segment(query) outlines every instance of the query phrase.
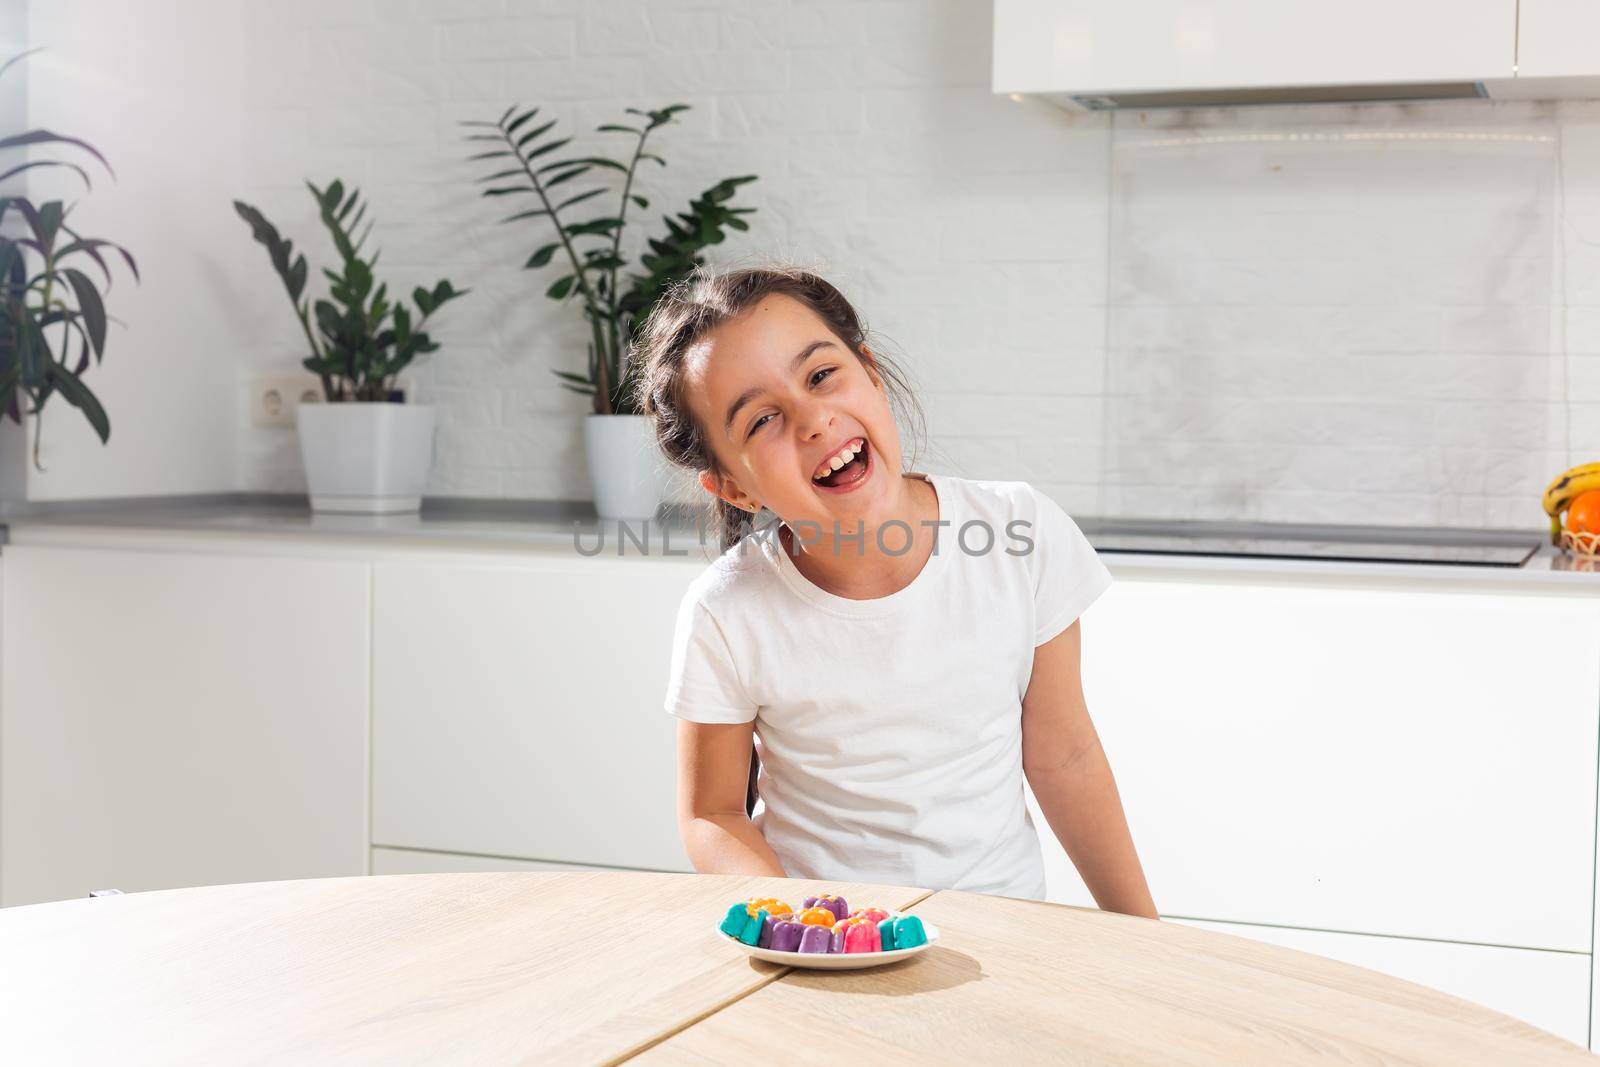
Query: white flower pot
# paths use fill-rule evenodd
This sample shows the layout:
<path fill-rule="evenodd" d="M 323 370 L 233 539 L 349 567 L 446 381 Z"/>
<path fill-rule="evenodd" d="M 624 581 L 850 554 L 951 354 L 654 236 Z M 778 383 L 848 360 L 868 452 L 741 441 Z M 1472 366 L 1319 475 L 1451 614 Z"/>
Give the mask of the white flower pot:
<path fill-rule="evenodd" d="M 417 511 L 434 459 L 435 407 L 384 402 L 305 403 L 297 407 L 297 427 L 312 510 L 371 514 Z"/>
<path fill-rule="evenodd" d="M 590 413 L 585 416 L 584 429 L 585 448 L 596 510 L 600 517 L 610 519 L 645 519 L 654 518 L 663 498 L 662 458 L 655 440 L 651 418 L 645 415 L 605 415 Z"/>

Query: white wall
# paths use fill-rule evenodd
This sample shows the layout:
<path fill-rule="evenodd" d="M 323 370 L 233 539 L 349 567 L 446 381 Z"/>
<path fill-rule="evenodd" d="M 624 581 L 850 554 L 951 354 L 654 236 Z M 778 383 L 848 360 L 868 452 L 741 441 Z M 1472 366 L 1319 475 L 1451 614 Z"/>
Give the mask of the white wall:
<path fill-rule="evenodd" d="M 90 0 L 33 0 L 28 10 L 30 44 L 47 49 L 27 59 L 29 124 L 84 138 L 105 154 L 118 174 L 115 181 L 97 177 L 91 194 L 54 172 L 29 184 L 35 199 L 64 195 L 79 202 L 71 217 L 87 234 L 119 241 L 137 257 L 144 282 L 119 274 L 106 300 L 113 322 L 104 362 L 86 372 L 85 381 L 101 397 L 111 420 L 110 447 L 103 447 L 80 414 L 55 396 L 43 412 L 42 474 L 29 464 L 26 489 L 31 499 L 221 491 L 234 487 L 237 420 L 232 401 L 235 355 L 240 333 L 236 246 L 225 229 L 232 214 L 226 194 L 238 185 L 241 121 L 237 105 L 243 40 L 237 0 L 164 0 L 127 4 Z"/>
<path fill-rule="evenodd" d="M 724 177 L 757 174 L 736 201 L 757 208 L 750 230 L 711 252 L 715 263 L 784 256 L 825 270 L 913 367 L 943 451 L 925 464 L 998 475 L 1016 469 L 1016 427 L 1047 424 L 1042 442 L 1097 440 L 1105 261 L 1106 121 L 995 97 L 988 91 L 990 15 L 985 1 L 897 3 L 545 2 L 256 6 L 249 16 L 249 193 L 291 234 L 316 235 L 303 177 L 355 179 L 370 193 L 390 272 L 407 286 L 445 275 L 475 291 L 441 315 L 442 350 L 418 367 L 425 396 L 443 407 L 434 494 L 587 498 L 579 422 L 586 400 L 557 387 L 551 368 L 580 369 L 585 326 L 575 304 L 559 308 L 542 294 L 557 274 L 517 269 L 549 232 L 545 226 L 498 227 L 505 202 L 480 200 L 457 119 L 494 118 L 513 101 L 542 105 L 575 140 L 566 152 L 619 154 L 632 147 L 628 136 L 593 133 L 595 125 L 631 119 L 624 107 L 693 106 L 649 142 L 670 164 L 639 172 L 651 210 L 632 213 L 626 247 L 639 248 L 695 195 Z M 243 428 L 240 480 L 251 489 L 299 490 L 303 483 L 292 432 Z M 287 304 L 271 292 L 240 380 L 241 403 L 249 369 L 292 369 L 298 350 Z M 1025 368 L 1028 417 L 996 419 L 993 401 L 1019 391 L 994 369 Z M 1098 469 L 1073 462 L 1047 474 L 1057 488 L 1092 488 Z M 271 281 L 264 256 L 254 257 L 263 289 Z"/>
<path fill-rule="evenodd" d="M 514 0 L 160 5 L 134 19 L 112 4 L 36 3 L 35 41 L 56 25 L 62 51 L 123 55 L 117 77 L 176 87 L 156 112 L 75 107 L 72 123 L 111 151 L 124 176 L 99 205 L 94 227 L 167 264 L 117 311 L 128 320 L 99 376 L 119 435 L 104 455 L 63 415 L 45 425 L 64 453 L 33 495 L 304 488 L 293 431 L 248 425 L 250 376 L 296 369 L 303 343 L 265 255 L 227 205 L 234 194 L 258 204 L 320 264 L 329 256 L 301 180 L 342 177 L 370 194 L 384 276 L 405 288 L 445 276 L 474 292 L 440 315 L 441 350 L 416 365 L 421 395 L 443 409 L 433 495 L 586 498 L 580 427 L 585 400 L 558 388 L 549 369 L 581 365 L 583 318 L 541 295 L 555 272 L 517 269 L 548 230 L 496 226 L 503 203 L 478 199 L 458 119 L 494 117 L 512 101 L 543 105 L 577 152 L 623 152 L 627 138 L 592 132 L 631 106 L 694 105 L 650 142 L 671 165 L 642 172 L 651 211 L 633 215 L 632 248 L 693 195 L 726 175 L 759 174 L 738 200 L 760 210 L 712 259 L 721 265 L 775 255 L 819 267 L 851 297 L 920 383 L 935 448 L 918 465 L 976 477 L 1028 478 L 1078 513 L 1542 526 L 1535 494 L 1566 463 L 1600 456 L 1600 282 L 1600 195 L 1600 104 L 1443 104 L 1073 116 L 989 93 L 990 6 L 987 0 L 653 0 Z M 146 197 L 196 211 L 178 246 L 161 238 Z M 173 139 L 156 128 L 198 113 L 224 140 Z"/>
<path fill-rule="evenodd" d="M 26 471 L 27 441 L 25 428 L 7 417 L 0 417 L 0 501 L 23 499 L 26 494 Z M 0 130 L 19 130 L 27 127 L 27 80 L 23 72 L 14 68 L 0 82 Z M 0 0 L 0 58 L 17 55 L 27 47 L 27 0 Z M 16 176 L 0 184 L 0 194 L 13 196 L 26 192 L 26 174 Z M 12 152 L 13 160 L 20 162 L 20 156 Z"/>

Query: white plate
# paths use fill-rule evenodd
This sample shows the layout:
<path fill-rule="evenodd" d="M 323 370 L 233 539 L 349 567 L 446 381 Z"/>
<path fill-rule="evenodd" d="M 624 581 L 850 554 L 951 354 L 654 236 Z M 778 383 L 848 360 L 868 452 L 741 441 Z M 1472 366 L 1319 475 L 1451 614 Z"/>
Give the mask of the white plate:
<path fill-rule="evenodd" d="M 731 944 L 754 958 L 789 966 L 814 969 L 849 970 L 875 967 L 916 956 L 937 943 L 939 936 L 938 928 L 924 918 L 923 925 L 927 940 L 925 944 L 913 948 L 883 952 L 831 953 L 807 953 L 778 951 L 749 945 L 722 932 L 719 923 L 714 927 L 718 938 Z"/>

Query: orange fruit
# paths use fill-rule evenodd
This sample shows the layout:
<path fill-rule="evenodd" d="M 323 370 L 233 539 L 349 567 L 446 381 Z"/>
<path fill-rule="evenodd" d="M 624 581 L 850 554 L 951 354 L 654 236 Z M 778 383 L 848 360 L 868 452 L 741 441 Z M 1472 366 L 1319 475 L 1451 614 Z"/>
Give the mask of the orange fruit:
<path fill-rule="evenodd" d="M 1566 528 L 1573 533 L 1583 533 L 1600 534 L 1600 490 L 1591 490 L 1580 494 L 1571 501 L 1566 517 Z"/>

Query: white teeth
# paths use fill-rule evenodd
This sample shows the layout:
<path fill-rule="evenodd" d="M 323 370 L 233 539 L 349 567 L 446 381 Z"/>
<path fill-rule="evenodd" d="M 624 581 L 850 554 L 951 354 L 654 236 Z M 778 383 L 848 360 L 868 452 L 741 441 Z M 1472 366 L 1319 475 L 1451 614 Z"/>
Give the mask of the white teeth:
<path fill-rule="evenodd" d="M 832 471 L 836 471 L 846 464 L 864 449 L 864 439 L 860 439 L 848 443 L 833 457 L 826 462 L 829 470 L 825 470 L 820 474 L 813 474 L 813 480 L 824 477 Z"/>

